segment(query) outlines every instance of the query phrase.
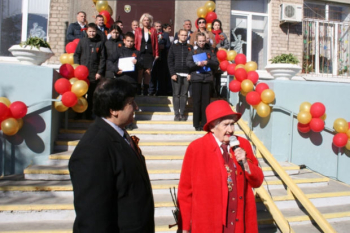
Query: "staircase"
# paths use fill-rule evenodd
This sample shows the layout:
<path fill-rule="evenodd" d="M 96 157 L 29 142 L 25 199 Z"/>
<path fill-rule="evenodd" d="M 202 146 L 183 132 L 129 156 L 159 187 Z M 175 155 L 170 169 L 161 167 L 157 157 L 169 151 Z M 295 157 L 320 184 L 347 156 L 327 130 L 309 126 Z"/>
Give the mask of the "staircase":
<path fill-rule="evenodd" d="M 50 156 L 50 163 L 44 166 L 33 165 L 24 170 L 24 175 L 11 176 L 0 179 L 0 233 L 11 233 L 18 232 L 22 233 L 46 232 L 65 233 L 72 232 L 72 227 L 75 216 L 73 201 L 73 192 L 67 167 L 69 157 L 88 126 L 92 122 L 83 120 L 77 121 L 70 120 L 68 124 L 68 129 L 61 129 L 55 144 L 55 153 Z M 136 101 L 142 111 L 136 113 L 135 120 L 135 129 L 128 134 L 137 135 L 140 139 L 140 146 L 145 157 L 152 185 L 155 203 L 156 233 L 175 232 L 175 227 L 169 230 L 168 225 L 174 223 L 172 212 L 174 208 L 168 188 L 177 187 L 181 170 L 182 160 L 187 147 L 191 141 L 204 135 L 205 132 L 196 132 L 192 125 L 191 98 L 188 109 L 189 113 L 187 122 L 173 122 L 172 99 L 167 97 L 137 97 Z M 346 185 L 287 162 L 279 163 L 284 169 L 331 224 L 339 232 L 350 232 L 350 186 Z M 295 232 L 306 232 L 310 233 L 322 231 L 312 224 L 309 216 L 290 192 L 264 159 L 258 153 L 258 159 L 265 176 L 264 186 L 271 195 L 274 202 L 281 211 Z M 259 232 L 280 232 L 269 212 L 258 196 L 257 199 Z M 237 124 L 234 134 L 246 137 Z"/>

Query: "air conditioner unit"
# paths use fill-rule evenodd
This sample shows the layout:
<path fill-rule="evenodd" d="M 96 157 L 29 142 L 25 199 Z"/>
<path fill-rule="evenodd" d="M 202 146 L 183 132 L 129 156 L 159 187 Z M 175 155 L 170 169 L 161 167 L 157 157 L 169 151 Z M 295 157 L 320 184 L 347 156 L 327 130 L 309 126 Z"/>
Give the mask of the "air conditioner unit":
<path fill-rule="evenodd" d="M 290 4 L 284 3 L 280 5 L 281 9 L 280 14 L 280 21 L 285 22 L 302 22 L 302 5 L 300 4 Z"/>

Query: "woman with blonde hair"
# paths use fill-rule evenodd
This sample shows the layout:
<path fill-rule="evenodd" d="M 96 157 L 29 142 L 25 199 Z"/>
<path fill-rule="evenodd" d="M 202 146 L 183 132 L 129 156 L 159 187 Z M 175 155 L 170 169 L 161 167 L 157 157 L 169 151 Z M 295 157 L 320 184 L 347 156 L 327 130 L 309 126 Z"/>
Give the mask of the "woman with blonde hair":
<path fill-rule="evenodd" d="M 148 13 L 144 13 L 140 19 L 139 26 L 141 27 L 135 29 L 135 48 L 140 51 L 140 55 L 143 62 L 143 67 L 139 70 L 138 79 L 138 94 L 141 95 L 141 84 L 143 79 L 143 95 L 148 95 L 148 90 L 149 84 L 151 77 L 151 70 L 155 59 L 158 59 L 159 55 L 158 46 L 157 33 L 156 29 L 152 27 L 153 21 L 153 16 Z"/>

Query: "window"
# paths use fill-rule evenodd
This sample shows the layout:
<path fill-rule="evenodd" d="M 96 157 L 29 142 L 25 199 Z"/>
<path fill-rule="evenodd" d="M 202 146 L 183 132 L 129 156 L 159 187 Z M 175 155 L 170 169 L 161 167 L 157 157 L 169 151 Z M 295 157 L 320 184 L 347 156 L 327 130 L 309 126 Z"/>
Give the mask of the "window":
<path fill-rule="evenodd" d="M 0 25 L 1 29 L 0 48 L 0 56 L 12 56 L 8 49 L 13 45 L 18 44 L 22 41 L 24 41 L 30 36 L 37 36 L 46 39 L 47 35 L 48 16 L 50 1 L 48 0 L 0 0 L 1 7 L 0 14 Z"/>

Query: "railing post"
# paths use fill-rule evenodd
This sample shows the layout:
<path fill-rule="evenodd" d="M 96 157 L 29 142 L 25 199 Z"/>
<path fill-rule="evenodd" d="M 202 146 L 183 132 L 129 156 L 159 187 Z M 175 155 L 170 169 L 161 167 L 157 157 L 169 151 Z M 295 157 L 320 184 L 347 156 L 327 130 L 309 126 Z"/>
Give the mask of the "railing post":
<path fill-rule="evenodd" d="M 291 162 L 292 161 L 292 157 L 293 143 L 293 132 L 294 118 L 294 114 L 291 110 L 290 115 L 290 133 L 289 148 L 288 162 Z"/>

